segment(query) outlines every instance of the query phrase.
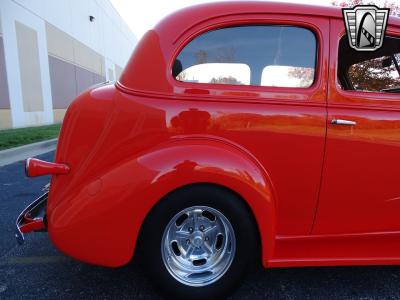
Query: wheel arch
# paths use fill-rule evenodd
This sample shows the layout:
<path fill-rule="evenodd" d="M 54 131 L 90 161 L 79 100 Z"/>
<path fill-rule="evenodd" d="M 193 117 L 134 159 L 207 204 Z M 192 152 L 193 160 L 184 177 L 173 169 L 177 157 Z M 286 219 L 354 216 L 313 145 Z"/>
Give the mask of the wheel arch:
<path fill-rule="evenodd" d="M 137 251 L 145 251 L 145 249 L 141 249 L 140 247 L 144 238 L 143 233 L 148 220 L 151 214 L 157 207 L 162 201 L 167 199 L 176 192 L 188 189 L 197 186 L 197 187 L 221 189 L 228 193 L 232 194 L 242 202 L 246 208 L 246 212 L 250 217 L 253 222 L 256 232 L 257 239 L 256 252 L 257 256 L 255 262 L 258 263 L 263 261 L 262 253 L 262 249 L 261 238 L 262 240 L 261 232 L 258 226 L 255 214 L 249 205 L 242 196 L 235 191 L 222 185 L 214 183 L 206 182 L 197 182 L 181 186 L 171 191 L 164 196 L 158 201 L 155 204 L 150 210 L 143 221 L 138 234 L 136 241 L 135 251 L 134 256 L 136 256 Z"/>
<path fill-rule="evenodd" d="M 248 208 L 257 228 L 257 233 L 260 241 L 259 245 L 262 263 L 265 267 L 273 254 L 275 238 L 276 212 L 276 197 L 270 176 L 257 160 L 244 150 L 224 142 L 212 140 L 200 140 L 194 139 L 170 143 L 170 145 L 161 147 L 143 156 L 139 159 L 142 163 L 152 165 L 152 169 L 159 169 L 158 174 L 151 180 L 150 189 L 154 192 L 147 206 L 136 220 L 141 222 L 136 225 L 137 230 L 134 247 L 134 253 L 140 241 L 140 234 L 146 219 L 156 205 L 170 194 L 180 189 L 184 189 L 192 185 L 203 185 L 220 187 L 238 196 Z"/>

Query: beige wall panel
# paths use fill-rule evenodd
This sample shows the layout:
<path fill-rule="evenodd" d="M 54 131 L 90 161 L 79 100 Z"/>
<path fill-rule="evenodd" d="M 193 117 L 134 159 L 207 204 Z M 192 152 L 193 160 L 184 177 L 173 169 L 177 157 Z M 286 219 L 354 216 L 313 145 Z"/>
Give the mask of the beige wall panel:
<path fill-rule="evenodd" d="M 62 59 L 66 61 L 71 62 L 82 67 L 98 74 L 104 77 L 106 72 L 105 67 L 105 58 L 98 53 L 59 29 L 48 23 L 46 23 L 46 29 L 48 52 L 49 54 Z"/>
<path fill-rule="evenodd" d="M 75 63 L 80 66 L 84 68 L 94 72 L 100 75 L 105 76 L 105 58 L 80 42 L 74 39 L 74 49 Z"/>
<path fill-rule="evenodd" d="M 8 109 L 0 109 L 0 129 L 7 129 L 12 128 L 12 124 L 11 111 Z"/>
<path fill-rule="evenodd" d="M 21 86 L 24 111 L 27 112 L 32 112 L 43 111 L 43 97 L 40 68 L 37 31 L 17 21 L 15 21 L 19 63 L 21 82 Z"/>
<path fill-rule="evenodd" d="M 54 116 L 54 123 L 61 123 L 63 121 L 66 111 L 66 109 L 55 109 L 53 110 Z"/>
<path fill-rule="evenodd" d="M 74 62 L 74 57 L 73 38 L 64 32 L 60 30 L 52 25 L 46 22 L 46 32 L 48 52 L 50 54 L 57 57 L 70 62 Z"/>

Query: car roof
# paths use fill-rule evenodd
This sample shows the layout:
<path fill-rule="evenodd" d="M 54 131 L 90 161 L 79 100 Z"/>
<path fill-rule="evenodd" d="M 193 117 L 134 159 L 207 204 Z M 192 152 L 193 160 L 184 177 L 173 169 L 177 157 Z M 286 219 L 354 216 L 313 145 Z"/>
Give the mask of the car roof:
<path fill-rule="evenodd" d="M 192 6 L 181 9 L 169 15 L 163 19 L 155 26 L 154 30 L 158 32 L 161 37 L 171 37 L 178 38 L 188 29 L 200 23 L 217 18 L 235 15 L 243 15 L 244 19 L 246 14 L 276 14 L 289 15 L 287 14 L 342 18 L 342 14 L 341 9 L 337 7 L 322 6 L 301 4 L 271 2 L 253 1 L 226 1 L 222 2 L 206 3 Z"/>
<path fill-rule="evenodd" d="M 188 18 L 199 21 L 200 19 L 235 14 L 263 13 L 309 15 L 314 16 L 334 17 L 341 18 L 342 15 L 340 7 L 330 6 L 325 6 L 302 4 L 262 1 L 226 1 L 222 2 L 216 2 L 200 4 L 191 6 L 178 10 L 164 18 L 156 27 L 161 26 L 174 20 Z"/>
<path fill-rule="evenodd" d="M 185 29 L 206 20 L 214 18 L 232 15 L 249 14 L 271 14 L 315 16 L 335 18 L 342 18 L 342 12 L 341 7 L 329 6 L 321 6 L 315 5 L 259 1 L 227 1 L 223 2 L 215 2 L 196 5 L 181 9 L 171 14 L 162 20 L 155 26 L 155 30 L 161 33 L 168 30 L 168 34 L 179 36 L 179 29 Z M 400 18 L 391 16 L 389 19 L 389 24 L 400 26 Z"/>
<path fill-rule="evenodd" d="M 157 24 L 153 30 L 148 31 L 138 44 L 120 78 L 117 82 L 117 86 L 126 91 L 141 93 L 174 94 L 175 83 L 171 83 L 170 75 L 172 58 L 179 49 L 178 45 L 180 41 L 190 34 L 196 26 L 207 28 L 210 24 L 214 25 L 233 16 L 246 19 L 246 15 L 254 17 L 258 15 L 272 14 L 284 17 L 288 15 L 292 15 L 323 18 L 332 18 L 343 19 L 341 7 L 285 3 L 253 1 L 226 1 L 201 4 L 184 8 L 173 13 L 166 17 Z M 388 23 L 390 25 L 400 26 L 400 18 L 396 17 L 390 17 Z"/>
<path fill-rule="evenodd" d="M 160 32 L 165 30 L 165 27 L 172 26 L 178 26 L 174 29 L 187 28 L 190 24 L 199 23 L 205 20 L 229 15 L 240 14 L 262 14 L 269 13 L 273 14 L 292 15 L 317 16 L 335 18 L 342 18 L 342 11 L 341 7 L 333 6 L 324 6 L 304 4 L 258 1 L 227 1 L 223 2 L 217 2 L 200 4 L 181 9 L 171 14 L 162 20 L 156 25 L 155 29 Z M 389 19 L 389 23 L 393 25 L 400 25 L 400 18 L 391 16 Z"/>

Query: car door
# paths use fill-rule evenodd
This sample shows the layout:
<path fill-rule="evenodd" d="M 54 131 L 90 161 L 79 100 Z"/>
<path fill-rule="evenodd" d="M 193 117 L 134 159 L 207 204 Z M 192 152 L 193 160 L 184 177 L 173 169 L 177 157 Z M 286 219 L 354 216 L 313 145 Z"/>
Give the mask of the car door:
<path fill-rule="evenodd" d="M 267 14 L 261 20 L 258 14 L 246 16 L 246 20 L 243 24 L 243 16 L 228 16 L 222 20 L 230 26 L 224 28 L 218 27 L 197 36 L 190 43 L 185 45 L 176 58 L 174 72 L 176 94 L 193 95 L 193 102 L 184 101 L 185 106 L 178 109 L 183 112 L 172 118 L 171 124 L 176 132 L 202 132 L 206 129 L 207 135 L 222 137 L 227 141 L 233 142 L 253 155 L 267 171 L 274 188 L 276 203 L 276 232 L 281 235 L 310 234 L 317 205 L 325 142 L 326 124 L 327 69 L 329 46 L 329 22 L 328 18 L 297 15 L 292 16 Z M 201 115 L 202 122 L 193 126 L 193 121 Z M 195 28 L 194 31 L 205 30 Z"/>
<path fill-rule="evenodd" d="M 389 25 L 382 49 L 374 52 L 358 52 L 350 48 L 344 32 L 343 21 L 338 19 L 331 22 L 330 81 L 328 95 L 328 120 L 325 157 L 319 205 L 313 230 L 315 234 L 390 232 L 400 231 L 400 89 L 400 78 L 397 70 L 400 50 L 400 28 Z M 396 58 L 396 62 L 391 59 L 392 55 Z"/>

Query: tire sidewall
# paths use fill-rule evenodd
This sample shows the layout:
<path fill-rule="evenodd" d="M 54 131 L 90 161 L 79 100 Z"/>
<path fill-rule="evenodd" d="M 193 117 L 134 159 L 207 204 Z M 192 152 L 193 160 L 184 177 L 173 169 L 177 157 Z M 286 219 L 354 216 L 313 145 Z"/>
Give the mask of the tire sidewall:
<path fill-rule="evenodd" d="M 166 196 L 155 206 L 145 222 L 141 237 L 142 245 L 143 261 L 145 269 L 164 296 L 181 299 L 190 297 L 192 299 L 201 299 L 208 298 L 212 299 L 225 297 L 237 287 L 244 275 L 247 267 L 255 250 L 256 237 L 254 223 L 252 219 L 247 206 L 239 196 L 230 191 L 220 187 L 200 184 L 175 191 Z M 163 261 L 161 252 L 162 246 L 162 239 L 165 229 L 170 221 L 175 215 L 183 210 L 193 206 L 207 206 L 216 209 L 226 217 L 231 224 L 233 228 L 236 241 L 236 247 L 235 256 L 230 266 L 224 275 L 216 281 L 203 287 L 195 287 L 186 285 L 176 280 L 169 272 Z"/>

